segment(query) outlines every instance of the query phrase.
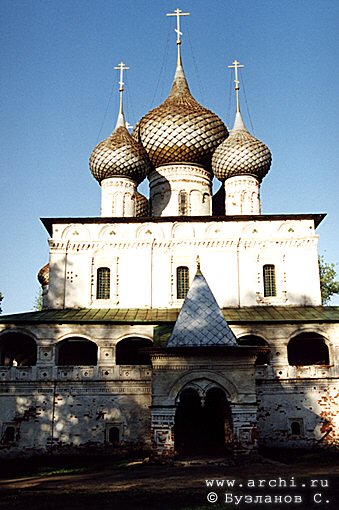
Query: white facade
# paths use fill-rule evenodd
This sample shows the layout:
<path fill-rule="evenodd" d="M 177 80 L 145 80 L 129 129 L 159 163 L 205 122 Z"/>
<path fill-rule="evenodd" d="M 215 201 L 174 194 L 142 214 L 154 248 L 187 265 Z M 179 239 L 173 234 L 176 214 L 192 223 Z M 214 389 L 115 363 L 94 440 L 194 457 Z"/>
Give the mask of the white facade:
<path fill-rule="evenodd" d="M 94 219 L 82 224 L 80 219 L 73 223 L 66 224 L 53 220 L 52 236 L 50 240 L 50 280 L 46 303 L 47 308 L 70 308 L 74 307 L 95 308 L 133 308 L 172 307 L 181 306 L 182 300 L 177 300 L 176 268 L 180 266 L 188 267 L 191 282 L 195 273 L 197 255 L 200 257 L 202 270 L 215 296 L 220 307 L 268 305 L 321 305 L 317 250 L 318 236 L 315 232 L 314 220 L 310 217 L 290 217 L 286 219 L 272 219 L 268 216 L 259 220 L 254 219 L 216 221 L 212 218 L 186 221 L 174 220 L 151 221 L 147 220 L 99 223 Z M 100 267 L 110 268 L 111 295 L 109 300 L 96 298 L 97 272 Z M 265 265 L 274 265 L 276 284 L 276 295 L 266 296 L 264 292 L 263 269 Z"/>

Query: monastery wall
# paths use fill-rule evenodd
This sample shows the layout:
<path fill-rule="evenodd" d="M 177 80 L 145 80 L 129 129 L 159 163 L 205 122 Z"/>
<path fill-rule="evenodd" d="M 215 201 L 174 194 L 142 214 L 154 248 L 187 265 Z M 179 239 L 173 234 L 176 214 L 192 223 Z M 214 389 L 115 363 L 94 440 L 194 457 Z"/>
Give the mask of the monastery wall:
<path fill-rule="evenodd" d="M 112 444 L 110 435 L 113 428 L 123 444 L 150 445 L 152 434 L 161 439 L 169 434 L 168 423 L 174 423 L 174 411 L 180 391 L 189 383 L 203 391 L 214 385 L 224 388 L 231 407 L 235 437 L 243 443 L 253 444 L 253 430 L 258 405 L 257 423 L 258 443 L 265 446 L 312 447 L 318 443 L 318 447 L 338 446 L 339 414 L 338 404 L 339 388 L 336 382 L 339 375 L 339 328 L 337 324 L 282 324 L 230 325 L 238 340 L 252 334 L 267 341 L 270 351 L 269 362 L 252 367 L 234 359 L 205 359 L 201 354 L 196 360 L 193 355 L 184 359 L 155 359 L 153 368 L 149 365 L 125 365 L 116 363 L 116 346 L 122 340 L 133 336 L 152 340 L 153 325 L 66 324 L 60 325 L 38 324 L 21 327 L 3 324 L 0 338 L 9 333 L 20 332 L 35 338 L 38 348 L 37 361 L 35 366 L 0 366 L 0 423 L 2 438 L 0 449 L 4 454 L 27 449 L 44 449 L 53 445 L 62 447 L 71 446 Z M 329 355 L 329 365 L 292 366 L 288 360 L 288 343 L 299 334 L 314 333 L 325 339 Z M 74 337 L 86 339 L 98 345 L 98 365 L 81 365 L 59 366 L 57 362 L 57 347 L 67 339 Z M 154 397 L 159 409 L 154 411 L 152 417 L 153 428 L 151 434 L 151 414 L 152 376 L 158 392 Z M 8 445 L 4 440 L 7 427 L 12 427 L 15 432 L 15 439 Z"/>

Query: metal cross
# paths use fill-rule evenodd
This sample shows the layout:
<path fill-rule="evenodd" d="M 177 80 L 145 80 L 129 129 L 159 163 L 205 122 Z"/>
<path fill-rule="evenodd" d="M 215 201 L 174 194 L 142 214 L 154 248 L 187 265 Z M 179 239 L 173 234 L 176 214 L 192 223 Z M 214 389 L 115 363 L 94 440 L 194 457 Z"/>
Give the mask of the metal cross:
<path fill-rule="evenodd" d="M 126 66 L 122 61 L 118 66 L 114 67 L 115 70 L 120 70 L 120 79 L 119 83 L 120 89 L 119 87 L 119 92 L 123 92 L 124 88 L 123 75 L 123 71 L 125 70 L 129 70 L 130 68 Z"/>
<path fill-rule="evenodd" d="M 244 67 L 244 65 L 241 65 L 239 61 L 235 60 L 231 63 L 233 64 L 228 66 L 228 68 L 236 69 L 235 70 L 235 78 L 234 83 L 235 81 L 236 100 L 236 104 L 237 112 L 241 111 L 240 110 L 239 101 L 239 91 L 240 87 L 239 86 L 240 82 L 238 78 L 238 69 Z"/>
<path fill-rule="evenodd" d="M 181 31 L 180 30 L 180 16 L 187 16 L 191 14 L 187 12 L 186 13 L 181 10 L 178 8 L 176 9 L 175 9 L 173 13 L 168 13 L 165 15 L 170 16 L 176 16 L 177 18 L 177 27 L 175 30 L 175 31 L 177 34 L 177 45 L 181 45 L 181 41 L 180 36 L 183 35 Z"/>

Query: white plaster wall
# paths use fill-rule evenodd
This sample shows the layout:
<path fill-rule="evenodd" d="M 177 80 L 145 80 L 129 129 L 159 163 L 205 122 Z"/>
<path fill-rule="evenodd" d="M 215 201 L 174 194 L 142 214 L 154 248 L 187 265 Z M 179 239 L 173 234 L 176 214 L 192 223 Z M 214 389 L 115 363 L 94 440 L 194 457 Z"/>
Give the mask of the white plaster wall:
<path fill-rule="evenodd" d="M 106 217 L 131 217 L 135 216 L 135 194 L 137 186 L 135 182 L 131 179 L 126 177 L 117 177 L 105 179 L 101 182 L 101 216 Z"/>
<path fill-rule="evenodd" d="M 179 164 L 175 165 L 164 165 L 159 167 L 149 175 L 150 187 L 151 212 L 153 216 L 178 216 L 182 214 L 179 205 L 179 195 L 180 191 L 185 191 L 187 195 L 187 209 L 185 215 L 190 216 L 198 216 L 196 215 L 210 216 L 212 211 L 211 174 L 200 165 L 186 164 Z"/>
<path fill-rule="evenodd" d="M 53 308 L 72 307 L 117 307 L 128 308 L 173 307 L 181 306 L 182 302 L 176 300 L 176 267 L 183 264 L 189 267 L 191 281 L 195 273 L 197 254 L 200 258 L 202 270 L 220 306 L 287 305 L 321 305 L 317 249 L 318 237 L 314 232 L 313 221 L 305 219 L 292 221 L 277 220 L 257 221 L 179 222 L 117 223 L 76 225 L 55 225 L 53 237 L 50 241 L 50 283 L 47 298 L 48 306 Z M 110 267 L 112 291 L 110 300 L 95 300 L 97 267 Z M 263 286 L 263 264 L 275 264 L 277 295 L 273 297 L 264 297 Z"/>
<path fill-rule="evenodd" d="M 256 177 L 249 175 L 233 176 L 224 182 L 225 190 L 225 209 L 226 215 L 260 214 L 261 210 L 260 193 L 260 183 Z"/>

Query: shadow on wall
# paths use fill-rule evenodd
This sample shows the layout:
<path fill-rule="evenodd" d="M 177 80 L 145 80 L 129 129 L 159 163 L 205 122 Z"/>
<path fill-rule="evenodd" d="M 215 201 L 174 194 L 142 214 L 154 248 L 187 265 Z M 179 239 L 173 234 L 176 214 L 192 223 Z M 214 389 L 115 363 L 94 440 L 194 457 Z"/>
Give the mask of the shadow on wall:
<path fill-rule="evenodd" d="M 150 369 L 148 353 L 142 349 L 151 345 L 152 341 L 139 337 L 129 337 L 121 340 L 116 347 L 116 370 L 106 378 L 86 378 L 97 366 L 97 345 L 94 339 L 90 340 L 72 335 L 57 344 L 56 362 L 66 368 L 64 381 L 60 379 L 53 366 L 45 367 L 38 373 L 36 380 L 25 379 L 25 385 L 17 384 L 24 368 L 30 369 L 37 362 L 37 346 L 33 337 L 26 332 L 11 331 L 8 327 L 0 336 L 0 353 L 2 366 L 15 371 L 15 380 L 3 381 L 3 404 L 1 408 L 1 449 L 35 449 L 56 448 L 112 445 L 119 448 L 129 444 L 150 446 L 151 434 L 150 422 L 151 388 L 151 379 L 124 379 L 118 372 L 131 373 L 136 366 L 145 365 Z M 330 355 L 324 338 L 319 333 L 303 332 L 294 336 L 289 342 L 287 356 L 290 365 L 279 368 L 270 367 L 270 353 L 260 352 L 256 361 L 257 381 L 259 442 L 261 446 L 278 447 L 295 447 L 334 446 L 337 442 L 335 419 L 338 404 L 335 393 L 330 389 L 328 375 Z M 195 413 L 200 413 L 198 423 L 202 424 L 206 418 L 192 396 L 186 395 L 193 412 L 182 414 L 178 406 L 179 434 L 177 440 L 180 445 L 180 434 L 185 434 L 185 420 L 190 420 Z M 268 345 L 264 339 L 255 335 L 245 335 L 238 340 L 241 345 Z M 169 326 L 156 328 L 157 346 L 163 342 L 160 332 L 167 338 L 170 333 Z M 212 403 L 216 398 L 219 405 L 209 406 L 213 409 L 223 409 L 216 395 L 210 395 Z M 56 325 L 54 331 L 55 338 L 61 337 L 63 330 Z M 214 439 L 218 441 L 218 420 L 216 415 Z M 316 378 L 317 371 L 325 371 L 327 375 Z M 71 371 L 72 377 L 67 376 L 67 366 Z"/>
<path fill-rule="evenodd" d="M 335 398 L 335 390 L 330 384 L 329 350 L 324 338 L 318 333 L 307 332 L 297 334 L 288 342 L 287 351 L 288 367 L 274 367 L 271 377 L 262 377 L 257 382 L 258 412 L 258 427 L 262 432 L 259 438 L 259 446 L 308 448 L 318 446 L 331 448 L 338 446 L 338 439 L 334 417 L 338 415 L 338 403 Z"/>
<path fill-rule="evenodd" d="M 35 380 L 26 378 L 23 386 L 17 384 L 16 380 L 2 382 L 3 387 L 10 385 L 12 389 L 10 395 L 2 396 L 3 404 L 0 411 L 1 431 L 0 453 L 13 455 L 16 451 L 18 455 L 24 450 L 30 451 L 59 450 L 88 447 L 101 448 L 111 447 L 123 449 L 131 445 L 135 448 L 150 446 L 150 427 L 151 383 L 149 379 L 127 380 L 120 374 L 121 370 L 111 372 L 111 376 L 103 378 L 97 364 L 97 346 L 95 340 L 90 341 L 80 337 L 71 336 L 57 344 L 56 353 L 59 369 L 55 370 L 55 365 L 38 370 L 46 370 L 49 379 L 40 380 L 39 371 Z M 6 348 L 10 343 L 7 337 L 19 334 L 6 331 L 2 336 L 3 344 Z M 120 349 L 121 362 L 133 355 L 130 345 L 125 353 Z M 128 344 L 134 341 L 137 345 L 134 354 L 145 339 L 133 337 Z M 60 337 L 63 332 L 62 328 L 53 326 L 55 338 Z M 121 368 L 131 372 L 134 366 L 122 364 Z M 89 377 L 94 368 L 98 373 L 98 377 Z M 30 346 L 33 340 L 27 334 L 25 338 Z M 64 367 L 67 377 L 60 381 Z M 39 367 L 27 367 L 35 370 Z"/>

